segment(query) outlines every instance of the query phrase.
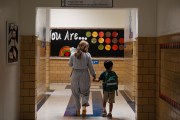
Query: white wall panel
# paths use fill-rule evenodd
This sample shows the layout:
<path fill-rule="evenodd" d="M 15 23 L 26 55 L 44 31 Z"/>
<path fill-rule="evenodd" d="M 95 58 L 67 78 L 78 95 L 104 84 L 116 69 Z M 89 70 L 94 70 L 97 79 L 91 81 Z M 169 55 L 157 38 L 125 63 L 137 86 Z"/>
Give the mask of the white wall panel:
<path fill-rule="evenodd" d="M 180 0 L 158 0 L 158 12 L 157 17 L 158 15 L 157 30 L 158 28 L 157 32 L 159 36 L 162 35 L 170 34 L 175 33 L 179 33 L 180 31 Z"/>
<path fill-rule="evenodd" d="M 113 7 L 116 8 L 138 8 L 138 36 L 144 37 L 142 36 L 151 37 L 156 36 L 156 17 L 157 5 L 156 0 L 113 0 Z M 52 1 L 46 0 L 21 0 L 21 5 L 23 5 L 21 8 L 21 18 L 22 30 L 23 34 L 30 35 L 35 34 L 35 9 L 38 7 L 49 7 L 60 8 L 61 4 L 59 0 L 50 0 Z M 71 9 L 69 8 L 64 8 L 67 9 Z M 27 15 L 28 12 L 28 17 Z M 110 7 L 109 9 L 111 9 Z M 82 18 L 81 16 L 80 18 Z"/>
<path fill-rule="evenodd" d="M 6 20 L 11 21 L 18 25 L 19 25 L 19 0 L 0 0 L 0 57 L 1 55 L 0 60 L 0 120 L 19 120 L 19 96 L 20 84 L 19 86 L 20 78 L 19 63 L 13 64 L 6 64 Z"/>

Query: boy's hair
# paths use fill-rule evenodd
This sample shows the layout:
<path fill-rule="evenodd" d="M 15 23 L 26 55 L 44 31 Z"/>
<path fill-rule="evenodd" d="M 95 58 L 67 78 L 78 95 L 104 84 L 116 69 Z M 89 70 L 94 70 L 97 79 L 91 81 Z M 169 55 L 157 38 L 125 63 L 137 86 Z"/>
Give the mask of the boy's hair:
<path fill-rule="evenodd" d="M 104 63 L 104 68 L 105 66 L 106 70 L 111 70 L 109 69 L 113 66 L 113 62 L 109 60 L 106 60 Z"/>

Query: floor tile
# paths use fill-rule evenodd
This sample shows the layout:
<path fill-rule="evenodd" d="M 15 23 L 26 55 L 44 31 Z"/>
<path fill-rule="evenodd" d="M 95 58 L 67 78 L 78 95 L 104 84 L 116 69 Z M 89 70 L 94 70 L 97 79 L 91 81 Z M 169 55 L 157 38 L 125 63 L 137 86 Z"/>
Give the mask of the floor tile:
<path fill-rule="evenodd" d="M 104 118 L 100 116 L 102 109 L 102 89 L 100 89 L 99 85 L 91 85 L 90 99 L 89 101 L 90 105 L 91 106 L 87 107 L 87 117 L 85 118 L 73 116 L 64 115 L 67 111 L 67 107 L 68 108 L 70 103 L 72 103 L 71 98 L 71 89 L 66 87 L 71 85 L 69 84 L 63 84 L 55 83 L 50 85 L 50 89 L 55 90 L 52 92 L 48 92 L 48 94 L 51 94 L 47 100 L 42 106 L 37 113 L 37 120 L 107 120 L 107 118 Z M 135 120 L 135 114 L 124 98 L 121 94 L 120 91 L 118 96 L 116 96 L 113 110 L 112 115 L 113 113 L 113 119 L 111 120 Z M 107 112 L 109 107 L 107 103 Z M 71 109 L 68 109 L 70 111 L 71 113 Z"/>

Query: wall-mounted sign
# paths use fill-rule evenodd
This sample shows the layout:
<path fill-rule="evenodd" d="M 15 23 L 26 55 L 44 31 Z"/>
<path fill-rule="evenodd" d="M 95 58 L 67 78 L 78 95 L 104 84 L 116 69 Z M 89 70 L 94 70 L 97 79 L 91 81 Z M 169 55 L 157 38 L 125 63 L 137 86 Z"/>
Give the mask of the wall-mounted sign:
<path fill-rule="evenodd" d="M 113 6 L 113 0 L 61 0 L 61 7 L 86 7 L 101 8 L 112 8 Z"/>
<path fill-rule="evenodd" d="M 89 44 L 89 52 L 91 53 L 92 57 L 124 57 L 124 29 L 114 29 L 116 28 L 110 29 L 67 29 L 58 29 L 54 28 L 56 29 L 51 29 L 51 50 L 50 54 L 53 58 L 53 56 L 68 57 L 70 56 L 70 48 L 72 47 L 76 48 L 80 41 L 82 40 L 86 40 Z"/>
<path fill-rule="evenodd" d="M 95 64 L 99 64 L 99 60 L 92 60 L 92 63 Z"/>
<path fill-rule="evenodd" d="M 6 23 L 7 37 L 6 43 L 7 45 L 7 63 L 14 63 L 18 62 L 18 54 L 19 48 L 18 33 L 18 27 L 15 23 L 7 21 Z"/>

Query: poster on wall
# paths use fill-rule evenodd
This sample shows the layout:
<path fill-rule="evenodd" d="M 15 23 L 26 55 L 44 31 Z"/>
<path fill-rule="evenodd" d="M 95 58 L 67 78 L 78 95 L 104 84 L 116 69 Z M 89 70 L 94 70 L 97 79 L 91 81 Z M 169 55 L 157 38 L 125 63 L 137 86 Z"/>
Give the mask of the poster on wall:
<path fill-rule="evenodd" d="M 91 53 L 92 57 L 124 57 L 124 29 L 80 29 L 68 29 L 52 28 L 51 31 L 51 43 L 50 56 L 53 57 L 69 57 L 70 55 L 70 49 L 71 47 L 75 47 L 76 48 L 78 44 L 81 40 L 84 40 L 88 42 L 89 44 L 89 52 Z"/>
<path fill-rule="evenodd" d="M 18 44 L 19 40 L 18 42 L 18 26 L 14 23 L 12 22 L 8 22 L 7 20 L 6 25 L 6 40 L 7 56 L 7 63 L 14 63 L 18 62 L 18 46 L 19 48 Z"/>

